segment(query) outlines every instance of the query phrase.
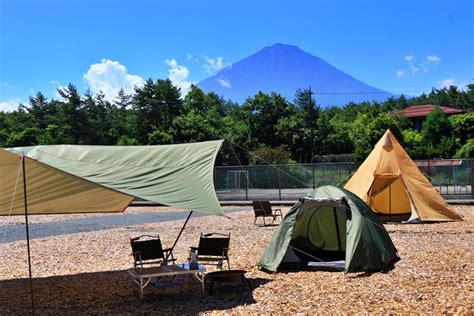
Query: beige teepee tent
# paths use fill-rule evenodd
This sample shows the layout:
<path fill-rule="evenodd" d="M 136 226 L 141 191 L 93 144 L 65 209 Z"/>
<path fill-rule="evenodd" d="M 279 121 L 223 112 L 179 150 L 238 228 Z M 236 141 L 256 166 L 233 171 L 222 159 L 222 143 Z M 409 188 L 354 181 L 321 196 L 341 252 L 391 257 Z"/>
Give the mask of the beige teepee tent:
<path fill-rule="evenodd" d="M 393 135 L 388 129 L 366 159 L 344 187 L 354 193 L 371 206 L 372 210 L 386 220 L 395 221 L 418 219 L 423 222 L 430 221 L 449 221 L 462 219 L 448 205 L 434 187 L 423 175 Z"/>

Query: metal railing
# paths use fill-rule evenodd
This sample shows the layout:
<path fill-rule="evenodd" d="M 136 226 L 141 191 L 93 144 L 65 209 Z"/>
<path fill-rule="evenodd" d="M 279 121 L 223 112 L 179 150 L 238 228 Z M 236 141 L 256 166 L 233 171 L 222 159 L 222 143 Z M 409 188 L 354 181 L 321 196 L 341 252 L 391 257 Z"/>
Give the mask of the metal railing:
<path fill-rule="evenodd" d="M 257 199 L 278 200 L 296 200 L 309 192 L 315 187 L 325 185 L 344 186 L 361 163 L 352 162 L 343 162 L 339 163 L 325 163 L 278 165 L 219 166 L 215 168 L 215 186 L 219 199 L 225 201 L 253 200 Z M 473 198 L 472 186 L 474 181 L 472 171 L 473 159 L 446 159 L 444 160 L 423 160 L 415 162 L 423 173 L 439 191 L 443 195 L 452 198 Z"/>

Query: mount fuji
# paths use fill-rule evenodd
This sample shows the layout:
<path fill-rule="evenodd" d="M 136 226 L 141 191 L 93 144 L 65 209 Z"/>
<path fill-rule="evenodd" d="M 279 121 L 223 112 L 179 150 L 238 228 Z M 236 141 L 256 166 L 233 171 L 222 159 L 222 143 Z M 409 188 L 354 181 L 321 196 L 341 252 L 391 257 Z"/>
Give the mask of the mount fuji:
<path fill-rule="evenodd" d="M 317 103 L 322 106 L 342 106 L 350 102 L 375 101 L 383 101 L 390 97 L 397 97 L 392 93 L 378 89 L 367 84 L 338 69 L 320 58 L 306 52 L 295 46 L 282 44 L 276 44 L 264 48 L 256 53 L 237 62 L 223 69 L 214 75 L 201 81 L 196 85 L 206 92 L 214 92 L 228 99 L 241 103 L 248 97 L 253 97 L 259 90 L 267 93 L 278 92 L 292 102 L 297 90 L 310 87 L 315 92 L 314 97 Z"/>

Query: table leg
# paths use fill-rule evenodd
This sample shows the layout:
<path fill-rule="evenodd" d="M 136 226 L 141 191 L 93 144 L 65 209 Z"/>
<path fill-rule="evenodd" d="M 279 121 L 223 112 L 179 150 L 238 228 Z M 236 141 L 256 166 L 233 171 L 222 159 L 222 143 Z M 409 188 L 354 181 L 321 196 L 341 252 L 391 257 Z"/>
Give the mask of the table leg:
<path fill-rule="evenodd" d="M 202 290 L 203 294 L 205 291 L 205 275 L 203 274 L 201 274 L 201 278 Z"/>
<path fill-rule="evenodd" d="M 140 282 L 139 286 L 140 288 L 139 293 L 139 297 L 142 302 L 143 300 L 143 294 L 144 290 L 143 292 L 144 288 L 143 283 L 143 278 L 140 278 Z"/>

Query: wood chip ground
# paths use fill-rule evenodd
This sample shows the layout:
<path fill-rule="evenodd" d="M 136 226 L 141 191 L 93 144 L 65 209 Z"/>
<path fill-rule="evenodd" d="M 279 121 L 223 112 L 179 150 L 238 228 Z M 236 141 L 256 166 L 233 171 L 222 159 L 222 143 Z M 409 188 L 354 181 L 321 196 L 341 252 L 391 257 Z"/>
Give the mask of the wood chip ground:
<path fill-rule="evenodd" d="M 247 276 L 253 287 L 252 293 L 239 283 L 215 284 L 215 295 L 201 294 L 199 282 L 185 282 L 179 286 L 151 289 L 146 289 L 143 304 L 133 293 L 131 283 L 125 271 L 132 266 L 130 238 L 145 233 L 160 234 L 165 247 L 170 246 L 185 220 L 136 224 L 79 233 L 65 233 L 39 238 L 32 238 L 31 245 L 35 309 L 38 314 L 203 314 L 295 313 L 306 314 L 339 312 L 346 313 L 474 313 L 473 254 L 474 206 L 454 206 L 455 210 L 463 216 L 464 221 L 459 222 L 413 225 L 385 224 L 399 252 L 401 259 L 393 270 L 386 274 L 378 273 L 367 275 L 362 273 L 320 272 L 266 273 L 258 270 L 256 264 L 276 227 L 255 227 L 252 210 L 228 212 L 230 219 L 212 216 L 192 217 L 175 250 L 175 255 L 179 261 L 186 261 L 189 246 L 196 246 L 201 232 L 231 232 L 231 268 L 248 270 Z M 0 243 L 0 315 L 27 314 L 31 311 L 26 244 L 24 240 Z M 53 223 L 60 225 L 68 221 L 110 215 L 100 214 L 78 215 L 30 216 L 30 223 L 39 225 Z M 133 214 L 169 212 L 170 208 L 152 208 L 134 207 L 127 210 L 125 214 Z M 0 238 L 4 237 L 4 228 L 9 225 L 25 223 L 22 217 L 0 218 Z"/>

